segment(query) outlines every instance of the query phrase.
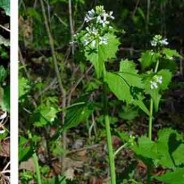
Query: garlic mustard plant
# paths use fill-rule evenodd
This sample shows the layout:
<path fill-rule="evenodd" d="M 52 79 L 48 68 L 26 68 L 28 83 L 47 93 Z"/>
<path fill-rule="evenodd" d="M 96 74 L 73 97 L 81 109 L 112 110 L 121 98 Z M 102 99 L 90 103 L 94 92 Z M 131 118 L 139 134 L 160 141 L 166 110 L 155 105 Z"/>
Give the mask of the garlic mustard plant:
<path fill-rule="evenodd" d="M 109 161 L 111 180 L 111 184 L 116 184 L 115 162 L 113 146 L 112 145 L 112 138 L 111 133 L 110 122 L 108 114 L 108 109 L 107 84 L 105 80 L 106 72 L 105 62 L 116 57 L 116 53 L 119 45 L 119 41 L 115 34 L 115 29 L 111 25 L 111 21 L 114 19 L 113 12 L 106 12 L 103 6 L 98 6 L 94 9 L 88 11 L 84 19 L 86 23 L 86 28 L 75 35 L 76 40 L 80 43 L 83 48 L 86 59 L 90 61 L 93 64 L 97 78 L 101 80 L 103 85 L 103 90 L 102 94 L 103 98 L 103 107 L 104 123 L 106 128 L 107 142 Z"/>
<path fill-rule="evenodd" d="M 161 35 L 155 35 L 151 43 L 153 49 L 143 52 L 139 60 L 143 73 L 137 70 L 136 64 L 132 61 L 127 59 L 121 59 L 119 67 L 119 71 L 106 71 L 106 64 L 107 62 L 116 58 L 116 52 L 118 51 L 119 41 L 115 34 L 116 30 L 111 25 L 111 21 L 114 20 L 113 12 L 106 12 L 103 6 L 98 6 L 94 9 L 88 11 L 84 19 L 86 24 L 86 28 L 75 35 L 75 37 L 81 47 L 86 59 L 93 64 L 97 78 L 102 81 L 103 87 L 102 95 L 103 97 L 103 110 L 104 122 L 106 130 L 109 161 L 111 181 L 111 184 L 116 184 L 115 157 L 119 151 L 128 145 L 133 145 L 135 137 L 133 137 L 118 149 L 114 152 L 112 145 L 112 140 L 110 122 L 108 112 L 108 92 L 110 91 L 120 100 L 127 104 L 138 107 L 149 117 L 149 123 L 148 136 L 151 141 L 152 139 L 152 125 L 154 113 L 158 111 L 159 104 L 163 91 L 167 89 L 172 77 L 172 73 L 167 65 L 163 67 L 159 64 L 165 61 L 173 62 L 174 57 L 179 57 L 179 55 L 176 51 L 166 48 L 165 48 L 168 44 L 167 38 L 163 39 Z M 148 168 L 148 184 L 150 180 L 150 171 Z M 146 107 L 148 102 L 150 102 L 150 106 Z"/>

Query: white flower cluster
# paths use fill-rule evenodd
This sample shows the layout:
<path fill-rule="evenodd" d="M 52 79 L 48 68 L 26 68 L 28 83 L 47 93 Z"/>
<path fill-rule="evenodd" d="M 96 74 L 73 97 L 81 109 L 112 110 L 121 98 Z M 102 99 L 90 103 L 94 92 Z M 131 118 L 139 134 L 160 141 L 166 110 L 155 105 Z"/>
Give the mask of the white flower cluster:
<path fill-rule="evenodd" d="M 168 43 L 167 39 L 163 39 L 161 35 L 155 35 L 152 41 L 151 40 L 151 45 L 154 47 L 160 46 L 164 46 L 168 45 Z"/>
<path fill-rule="evenodd" d="M 162 76 L 155 75 L 150 82 L 150 85 L 151 89 L 157 89 L 159 84 L 162 84 L 162 78 L 163 80 Z"/>
<path fill-rule="evenodd" d="M 108 13 L 105 11 L 103 6 L 97 6 L 94 11 L 94 9 L 93 9 L 89 11 L 88 12 L 86 15 L 84 20 L 85 22 L 89 22 L 93 20 L 97 20 L 95 21 L 97 24 L 101 24 L 104 27 L 110 23 L 108 19 L 114 19 L 114 16 L 112 16 L 113 12 L 111 11 Z"/>
<path fill-rule="evenodd" d="M 85 46 L 89 45 L 93 48 L 95 48 L 98 41 L 99 45 L 106 45 L 107 43 L 107 38 L 104 36 L 100 36 L 100 35 L 97 29 L 93 27 L 89 28 L 91 27 L 87 27 L 86 30 L 87 31 L 85 35 L 84 36 L 83 45 Z"/>
<path fill-rule="evenodd" d="M 112 31 L 112 27 L 110 25 L 109 27 L 110 21 L 111 20 L 115 18 L 112 16 L 113 12 L 112 11 L 108 13 L 105 11 L 103 6 L 97 6 L 96 8 L 89 11 L 87 13 L 84 20 L 87 24 L 88 22 L 88 27 L 86 27 L 86 30 L 82 33 L 84 33 L 82 37 L 82 42 L 84 46 L 90 46 L 91 48 L 95 48 L 98 44 L 101 45 L 107 45 L 108 41 L 106 35 L 106 34 L 110 28 Z M 78 34 L 74 36 L 76 37 L 79 36 Z"/>

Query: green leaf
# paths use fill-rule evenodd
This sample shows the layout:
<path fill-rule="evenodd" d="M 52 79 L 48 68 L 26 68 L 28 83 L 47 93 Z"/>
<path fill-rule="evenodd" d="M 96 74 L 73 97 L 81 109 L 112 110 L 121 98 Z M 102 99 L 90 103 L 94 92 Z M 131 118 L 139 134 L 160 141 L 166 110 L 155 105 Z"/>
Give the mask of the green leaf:
<path fill-rule="evenodd" d="M 142 81 L 141 76 L 137 74 L 137 72 L 136 68 L 135 63 L 132 62 L 134 61 L 130 61 L 126 59 L 127 60 L 121 60 L 120 65 L 120 73 L 122 77 L 126 82 L 129 86 L 137 87 L 139 88 L 143 88 L 143 84 Z"/>
<path fill-rule="evenodd" d="M 52 178 L 43 179 L 42 184 L 57 184 L 55 183 L 62 184 L 67 184 L 68 183 L 65 176 L 59 176 L 61 175 L 57 176 L 53 176 Z"/>
<path fill-rule="evenodd" d="M 30 88 L 30 84 L 29 80 L 23 77 L 20 77 L 19 80 L 19 100 L 24 101 L 25 99 L 24 100 L 25 96 L 25 94 L 26 96 L 29 91 L 31 87 Z"/>
<path fill-rule="evenodd" d="M 155 111 L 156 112 L 158 112 L 160 100 L 161 99 L 161 95 L 159 94 L 159 90 L 158 89 L 154 89 L 151 91 L 151 95 L 150 93 L 152 100 L 153 98 L 153 103 Z"/>
<path fill-rule="evenodd" d="M 160 181 L 165 183 L 166 184 L 184 184 L 184 168 L 177 168 L 175 171 L 171 172 L 169 172 L 161 176 L 155 177 L 153 177 Z"/>
<path fill-rule="evenodd" d="M 184 164 L 184 144 L 182 144 L 178 145 L 178 146 L 172 154 L 174 160 L 176 165 L 179 166 L 183 164 Z"/>
<path fill-rule="evenodd" d="M 119 73 L 115 73 L 107 72 L 105 77 L 105 81 L 106 81 L 110 89 L 115 95 L 119 100 L 126 101 L 128 103 L 130 103 L 132 99 L 133 99 L 131 94 L 130 91 L 130 87 L 126 82 L 126 81 L 122 79 L 121 75 Z"/>
<path fill-rule="evenodd" d="M 4 70 L 6 69 L 2 66 L 0 66 L 0 83 L 2 83 L 5 79 L 7 76 L 7 70 Z"/>
<path fill-rule="evenodd" d="M 167 129 L 160 130 L 158 134 L 159 139 L 158 139 L 157 143 L 157 147 L 159 151 L 159 153 L 161 157 L 159 162 L 161 165 L 172 169 L 176 167 L 175 158 L 174 159 L 173 154 L 180 145 L 181 136 L 174 130 L 173 130 L 169 128 L 165 128 Z"/>
<path fill-rule="evenodd" d="M 105 77 L 105 81 L 106 81 L 110 89 L 115 95 L 118 99 L 124 101 L 128 103 L 134 103 L 134 99 L 135 100 L 135 104 L 144 106 L 141 98 L 140 97 L 140 89 L 143 88 L 143 84 L 142 81 L 141 76 L 137 74 L 137 70 L 135 69 L 135 65 L 132 61 L 126 60 L 122 60 L 120 63 L 120 68 L 119 72 L 111 73 L 113 72 L 107 72 Z"/>
<path fill-rule="evenodd" d="M 155 163 L 156 165 L 160 165 L 163 167 L 169 168 L 174 170 L 183 164 L 184 164 L 184 148 L 183 137 L 174 130 L 170 128 L 166 128 L 161 130 L 158 132 L 158 140 L 154 142 L 152 141 L 148 138 L 144 136 L 143 136 L 138 139 L 138 143 L 137 145 L 133 145 L 132 148 L 135 152 L 138 157 L 144 162 L 149 165 L 151 161 Z"/>
<path fill-rule="evenodd" d="M 94 109 L 94 105 L 93 103 L 89 101 L 89 96 L 87 95 L 83 95 L 85 96 L 81 96 L 74 104 L 77 104 L 73 106 L 71 106 L 67 111 L 66 117 L 65 119 L 64 130 L 70 129 L 70 128 L 78 126 L 80 123 L 86 121 L 88 118 L 92 113 Z"/>
<path fill-rule="evenodd" d="M 135 150 L 136 155 L 140 156 L 145 158 L 154 159 L 156 160 L 158 157 L 158 152 L 157 147 L 154 141 L 151 141 L 148 137 L 144 136 L 141 136 L 138 140 L 138 145 L 134 146 L 133 147 L 134 152 Z"/>
<path fill-rule="evenodd" d="M 38 127 L 42 127 L 48 124 L 50 124 L 54 121 L 57 116 L 57 114 L 59 111 L 58 109 L 52 106 L 47 106 L 44 104 L 41 105 L 36 109 L 34 114 L 33 115 L 34 126 Z"/>
<path fill-rule="evenodd" d="M 141 53 L 141 58 L 139 60 L 141 64 L 141 66 L 143 70 L 150 67 L 153 63 L 155 63 L 158 58 L 160 55 L 159 53 L 156 53 L 150 50 L 146 51 Z"/>
<path fill-rule="evenodd" d="M 1 106 L 4 111 L 6 111 L 10 112 L 10 86 L 8 86 L 4 89 L 4 93 Z"/>
<path fill-rule="evenodd" d="M 164 55 L 165 53 L 166 58 L 168 59 L 172 59 L 172 57 L 177 57 L 182 58 L 182 56 L 175 50 L 170 49 L 168 48 L 164 48 L 162 52 Z"/>
<path fill-rule="evenodd" d="M 66 130 L 77 126 L 82 122 L 86 121 L 90 115 L 91 115 L 93 111 L 93 107 L 92 103 L 85 102 L 84 104 L 78 105 L 73 107 L 68 110 L 66 117 L 64 128 L 64 130 Z"/>
<path fill-rule="evenodd" d="M 140 7 L 138 8 L 137 9 L 138 12 L 144 21 L 146 19 L 145 16 L 143 9 L 142 10 Z"/>
<path fill-rule="evenodd" d="M 98 78 L 102 77 L 104 72 L 105 72 L 105 66 L 104 64 L 107 60 L 112 59 L 116 57 L 116 53 L 118 49 L 119 43 L 119 41 L 115 35 L 110 33 L 107 33 L 107 34 L 103 36 L 107 39 L 107 43 L 109 44 L 104 45 L 100 45 L 98 44 L 97 48 L 93 49 L 91 49 L 88 45 L 85 49 L 85 55 L 88 61 L 89 60 L 94 65 L 96 73 Z"/>
<path fill-rule="evenodd" d="M 27 15 L 28 15 L 41 23 L 42 19 L 38 11 L 37 12 L 35 8 L 28 8 L 26 9 Z"/>
<path fill-rule="evenodd" d="M 29 140 L 22 136 L 20 136 L 19 143 L 19 162 L 25 161 L 29 159 L 32 155 L 33 154 L 33 150 L 29 142 Z"/>
<path fill-rule="evenodd" d="M 162 82 L 159 86 L 161 87 L 158 87 L 162 90 L 166 90 L 167 89 L 169 84 L 171 81 L 172 77 L 172 73 L 168 70 L 162 69 L 164 70 L 160 70 L 158 73 L 159 76 L 162 76 L 163 80 L 162 78 Z"/>
<path fill-rule="evenodd" d="M 124 119 L 125 120 L 131 120 L 136 119 L 134 118 L 138 116 L 138 110 L 129 106 L 125 107 L 124 107 L 122 112 L 119 113 L 120 118 Z"/>
<path fill-rule="evenodd" d="M 134 99 L 132 103 L 137 106 L 144 112 L 149 116 L 150 113 L 148 109 L 144 103 L 144 96 L 143 98 L 142 94 L 136 94 L 136 99 Z"/>
<path fill-rule="evenodd" d="M 0 7 L 4 9 L 6 13 L 6 14 L 10 16 L 10 0 L 0 0 Z"/>

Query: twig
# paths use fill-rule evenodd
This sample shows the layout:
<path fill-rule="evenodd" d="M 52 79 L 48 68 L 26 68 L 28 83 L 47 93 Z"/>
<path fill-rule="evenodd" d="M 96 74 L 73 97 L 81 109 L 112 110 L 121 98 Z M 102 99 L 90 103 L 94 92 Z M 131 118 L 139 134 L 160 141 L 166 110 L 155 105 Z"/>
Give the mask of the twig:
<path fill-rule="evenodd" d="M 10 163 L 10 160 L 3 169 L 3 171 L 1 173 L 4 171 L 7 171 L 5 170 L 9 167 Z"/>
<path fill-rule="evenodd" d="M 24 61 L 24 59 L 21 52 L 20 47 L 18 51 L 19 53 L 19 59 L 21 63 L 23 66 L 24 71 L 28 79 L 30 80 L 30 75 L 26 67 L 26 65 Z"/>
<path fill-rule="evenodd" d="M 73 22 L 72 15 L 72 4 L 71 0 L 69 0 L 68 6 L 69 10 L 69 18 L 70 28 L 71 38 L 72 52 L 72 56 L 74 56 L 74 36 L 73 38 L 74 34 Z"/>
<path fill-rule="evenodd" d="M 150 18 L 150 10 L 151 0 L 147 0 L 147 9 L 146 22 L 146 32 L 148 33 L 149 24 Z"/>
<path fill-rule="evenodd" d="M 49 42 L 51 49 L 53 59 L 55 70 L 58 80 L 60 89 L 63 96 L 65 96 L 65 92 L 66 93 L 64 88 L 62 82 L 60 75 L 59 70 L 57 63 L 57 61 L 55 53 L 54 42 L 49 26 L 45 11 L 45 8 L 42 0 L 40 0 L 42 12 L 44 19 L 44 21 L 47 33 L 49 38 Z"/>
<path fill-rule="evenodd" d="M 104 145 L 102 142 L 101 144 L 97 144 L 89 146 L 84 147 L 79 149 L 72 150 L 66 153 L 68 154 L 66 155 L 71 154 L 85 150 L 94 149 L 98 147 L 100 147 Z"/>
<path fill-rule="evenodd" d="M 124 144 L 117 149 L 114 154 L 114 159 L 118 153 L 129 144 L 127 143 Z"/>
<path fill-rule="evenodd" d="M 91 140 L 91 136 L 93 127 L 94 127 L 94 132 L 95 130 L 95 120 L 93 112 L 92 115 L 92 123 L 90 127 L 89 128 L 88 132 L 89 136 L 89 140 Z"/>
<path fill-rule="evenodd" d="M 1 175 L 2 174 L 10 173 L 10 170 L 4 170 L 6 171 L 1 171 Z"/>
<path fill-rule="evenodd" d="M 8 32 L 11 32 L 10 29 L 7 28 L 2 25 L 0 25 L 1 28 Z"/>
<path fill-rule="evenodd" d="M 136 3 L 134 10 L 132 14 L 132 17 L 134 17 L 137 10 L 138 6 L 140 2 L 140 0 L 137 0 Z"/>
<path fill-rule="evenodd" d="M 56 12 L 54 15 L 55 17 L 56 15 L 56 17 L 61 23 L 62 24 L 66 27 L 68 27 L 68 26 L 57 14 Z"/>

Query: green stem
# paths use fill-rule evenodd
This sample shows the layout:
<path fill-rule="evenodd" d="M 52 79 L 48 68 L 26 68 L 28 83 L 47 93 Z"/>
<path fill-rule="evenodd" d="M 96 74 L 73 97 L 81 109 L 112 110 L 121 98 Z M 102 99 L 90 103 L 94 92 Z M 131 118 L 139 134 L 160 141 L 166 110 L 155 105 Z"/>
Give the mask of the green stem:
<path fill-rule="evenodd" d="M 34 146 L 32 142 L 32 135 L 30 131 L 28 131 L 28 136 L 31 141 L 32 147 L 33 145 L 33 150 L 34 152 L 32 158 L 33 156 L 33 160 L 36 172 L 37 178 L 37 182 L 38 184 L 42 184 L 40 171 L 38 159 L 36 152 L 34 148 Z"/>
<path fill-rule="evenodd" d="M 151 176 L 152 166 L 150 165 L 148 165 L 147 170 L 147 184 L 151 184 Z"/>
<path fill-rule="evenodd" d="M 42 184 L 41 179 L 40 168 L 39 167 L 38 158 L 36 152 L 35 152 L 32 157 L 33 157 L 33 161 L 35 166 L 36 171 L 37 179 L 38 184 Z"/>
<path fill-rule="evenodd" d="M 157 60 L 154 72 L 155 74 L 158 70 L 159 62 L 159 60 Z"/>
<path fill-rule="evenodd" d="M 152 131 L 153 117 L 153 100 L 151 97 L 150 102 L 149 117 L 149 129 L 148 136 L 151 141 L 152 139 Z M 154 73 L 156 73 L 158 71 L 159 61 L 158 59 L 155 66 Z"/>
<path fill-rule="evenodd" d="M 105 125 L 106 129 L 107 143 L 108 150 L 109 162 L 110 170 L 111 180 L 111 184 L 116 184 L 116 180 L 115 165 L 114 154 L 112 142 L 111 130 L 110 129 L 110 124 L 107 108 L 107 98 L 106 85 L 104 82 L 104 113 Z"/>
<path fill-rule="evenodd" d="M 152 130 L 153 116 L 153 100 L 151 97 L 150 102 L 150 108 L 149 121 L 149 131 L 148 136 L 151 141 L 152 139 Z"/>

